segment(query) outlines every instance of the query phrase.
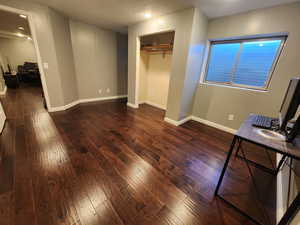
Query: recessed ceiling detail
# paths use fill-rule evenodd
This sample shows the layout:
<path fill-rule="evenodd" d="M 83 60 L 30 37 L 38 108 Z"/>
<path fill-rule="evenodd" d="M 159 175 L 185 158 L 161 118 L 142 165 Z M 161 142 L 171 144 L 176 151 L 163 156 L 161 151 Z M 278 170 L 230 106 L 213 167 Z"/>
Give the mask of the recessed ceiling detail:
<path fill-rule="evenodd" d="M 0 34 L 2 37 L 6 37 L 8 38 L 13 37 L 26 38 L 31 36 L 29 25 L 27 18 L 22 17 L 18 14 L 6 11 L 0 10 Z"/>

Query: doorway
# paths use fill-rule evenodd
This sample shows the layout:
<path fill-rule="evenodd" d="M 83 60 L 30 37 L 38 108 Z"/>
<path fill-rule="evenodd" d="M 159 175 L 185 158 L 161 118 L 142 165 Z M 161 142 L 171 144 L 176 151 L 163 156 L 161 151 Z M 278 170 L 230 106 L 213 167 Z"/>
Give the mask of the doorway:
<path fill-rule="evenodd" d="M 160 33 L 156 34 L 148 35 L 140 37 L 140 48 L 139 83 L 138 104 L 148 104 L 161 109 L 166 110 L 167 106 L 170 76 L 171 74 L 172 56 L 174 43 L 175 31 Z"/>
<path fill-rule="evenodd" d="M 48 90 L 46 82 L 45 75 L 43 68 L 43 65 L 37 39 L 36 36 L 36 32 L 33 20 L 33 16 L 32 13 L 19 9 L 3 5 L 0 5 L 0 12 L 6 13 L 10 13 L 16 16 L 15 18 L 24 19 L 28 25 L 30 34 L 30 37 L 26 36 L 26 32 L 19 32 L 23 30 L 18 28 L 23 26 L 18 26 L 18 24 L 14 24 L 17 25 L 13 27 L 10 20 L 5 19 L 1 19 L 2 23 L 11 27 L 10 31 L 6 32 L 5 31 L 2 33 L 4 36 L 9 35 L 11 38 L 11 34 L 17 35 L 17 37 L 22 38 L 27 38 L 28 41 L 32 41 L 34 48 L 36 59 L 35 65 L 34 65 L 36 70 L 36 66 L 37 64 L 39 75 L 40 75 L 40 79 L 42 94 L 42 102 L 47 111 L 51 109 L 50 99 L 49 97 Z M 4 86 L 2 90 L 0 90 L 0 95 L 5 95 L 6 93 L 7 88 L 5 84 L 5 80 L 3 78 L 1 68 L 0 71 L 0 89 L 2 84 Z M 9 23 L 6 22 L 9 21 Z M 5 65 L 4 68 L 5 70 Z"/>
<path fill-rule="evenodd" d="M 41 105 L 43 107 L 47 108 L 47 100 L 45 96 L 42 80 L 41 66 L 39 62 L 39 54 L 35 38 L 30 23 L 30 16 L 24 12 L 20 12 L 11 8 L 0 6 L 0 32 L 0 92 L 6 95 L 6 91 L 14 93 L 21 92 L 24 94 L 27 91 L 35 94 Z"/>

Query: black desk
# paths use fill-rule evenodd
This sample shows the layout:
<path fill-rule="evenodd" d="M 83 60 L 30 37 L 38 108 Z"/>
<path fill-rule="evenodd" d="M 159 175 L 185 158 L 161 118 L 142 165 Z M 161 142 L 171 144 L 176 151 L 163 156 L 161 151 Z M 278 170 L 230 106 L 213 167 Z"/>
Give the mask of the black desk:
<path fill-rule="evenodd" d="M 256 115 L 251 114 L 248 118 L 242 125 L 234 136 L 230 149 L 218 182 L 215 192 L 215 196 L 219 197 L 237 210 L 242 214 L 257 224 L 261 224 L 245 212 L 241 210 L 218 194 L 221 185 L 227 168 L 233 152 L 237 143 L 238 143 L 238 151 L 240 147 L 241 142 L 244 141 L 252 143 L 259 146 L 263 147 L 268 150 L 278 153 L 282 155 L 282 159 L 278 167 L 274 173 L 277 174 L 283 162 L 286 157 L 290 157 L 291 159 L 300 160 L 300 139 L 299 137 L 294 140 L 293 143 L 289 143 L 282 141 L 270 139 L 261 135 L 257 132 L 258 128 L 253 127 L 252 124 L 254 120 Z M 300 192 L 294 200 L 285 213 L 278 225 L 288 225 L 297 213 L 300 207 Z M 251 172 L 250 167 L 249 170 Z M 243 158 L 246 159 L 246 157 Z"/>

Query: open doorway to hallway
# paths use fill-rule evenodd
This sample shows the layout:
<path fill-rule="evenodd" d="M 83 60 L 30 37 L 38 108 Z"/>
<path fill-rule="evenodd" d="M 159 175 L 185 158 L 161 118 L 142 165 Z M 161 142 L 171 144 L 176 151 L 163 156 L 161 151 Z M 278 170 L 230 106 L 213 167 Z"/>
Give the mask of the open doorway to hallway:
<path fill-rule="evenodd" d="M 14 95 L 19 98 L 22 95 L 27 95 L 32 97 L 36 100 L 35 105 L 39 105 L 39 107 L 46 107 L 46 102 L 44 97 L 42 84 L 41 81 L 41 77 L 38 64 L 37 53 L 33 39 L 27 15 L 12 12 L 3 10 L 0 10 L 0 74 L 1 72 L 0 81 L 0 93 Z"/>

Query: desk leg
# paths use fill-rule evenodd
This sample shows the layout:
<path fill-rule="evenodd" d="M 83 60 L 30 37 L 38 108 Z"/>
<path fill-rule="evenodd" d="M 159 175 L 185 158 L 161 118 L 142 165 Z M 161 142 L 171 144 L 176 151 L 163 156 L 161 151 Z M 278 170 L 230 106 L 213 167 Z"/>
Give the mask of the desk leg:
<path fill-rule="evenodd" d="M 278 166 L 275 172 L 276 176 L 278 174 L 281 168 L 281 167 L 283 164 L 286 158 L 286 155 L 284 155 L 280 161 Z"/>
<path fill-rule="evenodd" d="M 226 160 L 222 171 L 216 188 L 215 191 L 214 195 L 217 196 L 218 194 L 219 189 L 223 180 L 226 170 L 232 154 L 237 140 L 237 136 L 234 136 L 234 138 L 231 144 L 231 146 L 227 156 L 227 159 Z"/>
<path fill-rule="evenodd" d="M 300 194 L 299 192 L 297 196 L 294 200 L 280 221 L 278 225 L 286 225 L 290 223 L 291 221 L 296 215 L 300 208 L 299 205 L 300 207 Z"/>
<path fill-rule="evenodd" d="M 235 157 L 238 157 L 239 156 L 239 152 L 241 147 L 242 141 L 240 138 L 238 141 L 238 145 L 235 155 Z"/>

